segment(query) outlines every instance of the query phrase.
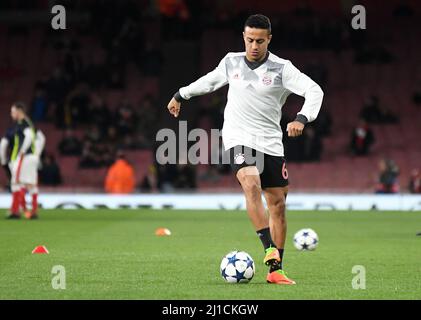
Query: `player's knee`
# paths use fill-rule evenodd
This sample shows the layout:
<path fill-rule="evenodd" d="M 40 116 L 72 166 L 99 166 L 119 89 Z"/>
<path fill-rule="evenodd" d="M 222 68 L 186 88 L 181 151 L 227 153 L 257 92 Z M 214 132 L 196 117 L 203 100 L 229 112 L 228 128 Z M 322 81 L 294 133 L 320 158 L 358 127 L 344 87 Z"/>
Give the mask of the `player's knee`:
<path fill-rule="evenodd" d="M 254 179 L 243 179 L 245 180 L 241 183 L 244 191 L 246 194 L 246 196 L 253 197 L 261 197 L 261 192 L 262 190 L 259 182 Z"/>
<path fill-rule="evenodd" d="M 269 206 L 269 211 L 272 216 L 282 219 L 285 219 L 285 212 L 286 206 L 285 199 L 279 198 L 281 199 L 278 199 L 271 204 Z"/>

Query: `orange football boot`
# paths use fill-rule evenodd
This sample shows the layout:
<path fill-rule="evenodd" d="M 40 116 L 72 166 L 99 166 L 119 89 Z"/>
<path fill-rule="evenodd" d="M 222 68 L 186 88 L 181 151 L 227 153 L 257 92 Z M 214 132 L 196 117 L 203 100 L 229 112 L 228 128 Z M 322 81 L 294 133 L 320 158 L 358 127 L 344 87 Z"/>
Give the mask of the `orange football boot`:
<path fill-rule="evenodd" d="M 267 279 L 266 279 L 268 283 L 283 285 L 294 285 L 297 283 L 296 282 L 288 278 L 285 272 L 281 269 L 280 269 L 269 273 L 268 272 Z"/>

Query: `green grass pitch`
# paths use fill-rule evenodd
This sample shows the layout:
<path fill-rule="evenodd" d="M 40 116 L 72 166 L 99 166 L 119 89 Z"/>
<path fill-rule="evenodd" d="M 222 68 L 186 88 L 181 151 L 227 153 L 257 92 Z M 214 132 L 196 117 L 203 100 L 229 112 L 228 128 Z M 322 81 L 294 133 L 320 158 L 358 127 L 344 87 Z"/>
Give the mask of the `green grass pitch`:
<path fill-rule="evenodd" d="M 415 235 L 421 230 L 421 212 L 288 212 L 288 232 L 284 266 L 290 277 L 297 282 L 297 286 L 281 286 L 265 284 L 266 268 L 262 263 L 263 249 L 244 211 L 204 211 L 144 210 L 107 210 L 85 211 L 45 210 L 41 212 L 41 219 L 36 221 L 20 220 L 16 221 L 0 220 L 0 299 L 225 299 L 421 299 L 421 237 Z M 244 250 L 252 256 L 256 265 L 256 274 L 249 284 L 226 284 L 219 273 L 219 265 L 223 255 L 233 250 Z M 318 248 L 312 252 L 299 252 L 292 245 L 293 232 L 305 227 L 311 227 L 318 233 L 320 240 Z M 56 290 L 52 289 L 52 268 L 56 265 L 64 265 L 66 273 L 66 290 Z M 353 265 L 363 265 L 366 270 L 366 290 L 352 289 Z M 170 237 L 158 237 L 153 233 L 157 227 L 167 227 L 173 232 Z M 45 245 L 50 252 L 47 256 L 30 254 L 36 245 Z"/>

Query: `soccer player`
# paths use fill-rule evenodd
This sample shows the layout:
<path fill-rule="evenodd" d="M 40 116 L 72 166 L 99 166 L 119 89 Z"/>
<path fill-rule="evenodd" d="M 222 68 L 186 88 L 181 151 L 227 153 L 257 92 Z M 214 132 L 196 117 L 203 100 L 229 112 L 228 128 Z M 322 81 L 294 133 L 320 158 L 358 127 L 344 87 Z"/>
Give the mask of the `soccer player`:
<path fill-rule="evenodd" d="M 7 150 L 7 148 L 11 147 L 11 152 L 9 166 L 11 173 L 11 180 L 12 202 L 9 218 L 12 219 L 20 218 L 20 209 L 21 205 L 25 210 L 24 199 L 27 190 L 32 196 L 32 208 L 31 212 L 25 212 L 27 219 L 34 219 L 38 218 L 37 212 L 38 206 L 38 189 L 37 185 L 39 158 L 45 143 L 45 137 L 41 131 L 37 131 L 28 117 L 25 112 L 25 107 L 23 103 L 17 102 L 11 106 L 11 117 L 15 123 L 13 128 L 8 132 L 1 142 L 1 162 L 4 166 Z"/>
<path fill-rule="evenodd" d="M 280 124 L 282 107 L 291 92 L 306 98 L 304 104 L 294 120 L 287 125 L 288 136 L 292 138 L 301 135 L 307 123 L 315 120 L 321 107 L 323 96 L 323 92 L 319 85 L 296 68 L 290 61 L 280 58 L 268 51 L 268 46 L 272 38 L 270 21 L 266 16 L 258 14 L 249 17 L 245 22 L 243 34 L 246 52 L 228 53 L 214 70 L 187 86 L 179 89 L 166 107 L 174 117 L 178 117 L 182 101 L 214 91 L 229 84 L 227 103 L 224 113 L 224 122 L 222 132 L 224 147 L 230 154 L 230 161 L 245 195 L 247 212 L 265 249 L 264 263 L 270 268 L 266 279 L 268 283 L 281 284 L 296 284 L 286 274 L 283 269 L 283 257 L 287 226 L 285 214 L 286 199 L 288 191 L 288 177 L 282 141 L 282 131 Z M 263 190 L 270 216 L 266 214 L 261 195 Z M 259 170 L 257 160 L 264 158 L 259 165 L 264 170 Z"/>

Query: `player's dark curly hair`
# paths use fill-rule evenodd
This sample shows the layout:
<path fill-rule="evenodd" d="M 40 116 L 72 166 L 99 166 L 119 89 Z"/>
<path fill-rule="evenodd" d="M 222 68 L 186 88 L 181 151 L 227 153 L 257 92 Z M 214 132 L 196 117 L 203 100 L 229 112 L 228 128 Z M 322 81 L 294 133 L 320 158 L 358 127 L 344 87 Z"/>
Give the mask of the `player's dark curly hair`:
<path fill-rule="evenodd" d="M 248 17 L 245 23 L 244 28 L 247 27 L 260 29 L 264 29 L 268 30 L 269 34 L 271 34 L 271 24 L 270 20 L 267 16 L 260 14 L 256 14 Z"/>

